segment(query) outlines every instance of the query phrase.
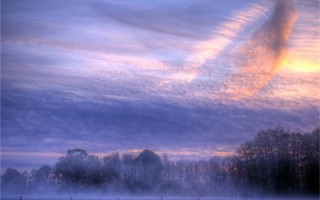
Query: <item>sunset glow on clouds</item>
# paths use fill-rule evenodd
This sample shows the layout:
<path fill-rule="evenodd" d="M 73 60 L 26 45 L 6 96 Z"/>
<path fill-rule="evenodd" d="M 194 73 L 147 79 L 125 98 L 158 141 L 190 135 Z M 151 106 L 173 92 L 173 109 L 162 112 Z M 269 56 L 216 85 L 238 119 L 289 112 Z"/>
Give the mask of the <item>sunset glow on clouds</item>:
<path fill-rule="evenodd" d="M 3 166 L 18 165 L 22 167 L 36 166 L 39 162 L 23 163 L 22 157 L 26 155 L 36 158 L 57 156 L 72 148 L 83 148 L 93 153 L 102 154 L 115 151 L 126 152 L 148 148 L 153 149 L 160 154 L 164 153 L 173 159 L 186 158 L 200 159 L 215 156 L 231 155 L 239 144 L 255 135 L 259 130 L 280 126 L 299 131 L 310 131 L 319 125 L 320 50 L 319 43 L 319 2 L 315 0 L 238 0 L 213 1 L 209 0 L 193 1 L 115 1 L 73 1 L 3 0 L 1 7 L 1 38 L 2 42 L 1 63 L 1 107 L 1 146 Z"/>

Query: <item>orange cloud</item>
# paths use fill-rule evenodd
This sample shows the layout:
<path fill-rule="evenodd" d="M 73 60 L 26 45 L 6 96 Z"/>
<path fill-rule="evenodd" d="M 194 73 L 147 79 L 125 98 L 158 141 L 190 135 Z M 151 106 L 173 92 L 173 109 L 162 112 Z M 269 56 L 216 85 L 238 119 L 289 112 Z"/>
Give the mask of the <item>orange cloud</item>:
<path fill-rule="evenodd" d="M 314 5 L 308 1 L 297 1 L 297 7 L 299 14 L 299 18 L 296 23 L 292 31 L 292 36 L 290 37 L 288 53 L 288 62 L 284 69 L 284 70 L 294 72 L 301 73 L 311 73 L 320 72 L 320 41 L 319 34 L 320 36 L 319 21 L 319 17 L 320 17 L 318 9 L 319 5 L 319 2 Z"/>
<path fill-rule="evenodd" d="M 286 1 L 276 0 L 274 7 L 274 11 L 271 17 L 258 29 L 253 33 L 250 39 L 235 50 L 235 58 L 234 65 L 240 68 L 238 72 L 233 75 L 232 79 L 227 88 L 227 93 L 229 93 L 233 99 L 242 99 L 251 96 L 268 83 L 272 78 L 287 62 L 287 45 L 290 33 L 297 17 L 294 0 Z"/>

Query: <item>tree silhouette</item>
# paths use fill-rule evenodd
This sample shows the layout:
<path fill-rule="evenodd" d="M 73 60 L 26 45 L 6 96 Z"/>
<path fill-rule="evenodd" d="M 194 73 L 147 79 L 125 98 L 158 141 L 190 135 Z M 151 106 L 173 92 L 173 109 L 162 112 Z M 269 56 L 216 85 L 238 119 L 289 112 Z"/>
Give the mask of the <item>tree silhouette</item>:
<path fill-rule="evenodd" d="M 72 149 L 74 150 L 69 150 L 67 151 L 67 155 L 65 157 L 61 157 L 56 165 L 55 165 L 53 173 L 54 173 L 56 180 L 60 183 L 64 184 L 73 188 L 77 188 L 81 186 L 84 186 L 87 180 L 86 179 L 87 163 L 88 155 L 86 151 L 82 149 Z"/>
<path fill-rule="evenodd" d="M 9 193 L 24 192 L 26 189 L 27 184 L 26 186 L 27 181 L 26 178 L 15 169 L 11 168 L 7 168 L 5 172 L 1 177 L 1 191 Z"/>
<path fill-rule="evenodd" d="M 135 164 L 137 168 L 137 176 L 136 183 L 138 187 L 143 190 L 151 190 L 156 187 L 157 187 L 160 182 L 161 184 L 162 167 L 161 158 L 151 150 L 145 150 L 139 154 L 135 160 Z"/>
<path fill-rule="evenodd" d="M 255 195 L 259 194 L 268 195 L 319 195 L 319 148 L 320 128 L 316 129 L 310 133 L 298 133 L 279 128 L 260 131 L 252 140 L 244 142 L 237 150 L 237 154 L 231 157 L 215 158 L 208 160 L 194 161 L 186 160 L 170 161 L 165 155 L 162 160 L 155 152 L 147 149 L 137 155 L 131 154 L 120 155 L 116 153 L 101 158 L 88 154 L 84 149 L 72 149 L 67 151 L 66 155 L 60 158 L 53 168 L 47 166 L 43 166 L 36 170 L 32 170 L 30 176 L 26 173 L 21 173 L 9 167 L 1 177 L 1 191 L 7 193 L 14 193 L 28 191 L 37 193 L 46 192 L 53 188 L 63 191 L 83 191 L 94 188 L 102 192 L 125 192 L 137 194 L 149 194 L 188 195 L 230 195 L 230 191 L 243 195 Z"/>
<path fill-rule="evenodd" d="M 238 173 L 236 174 L 239 179 L 253 187 L 259 192 L 263 192 L 267 194 L 299 194 L 304 193 L 315 194 L 319 194 L 319 129 L 317 129 L 310 134 L 306 134 L 294 133 L 289 130 L 285 130 L 281 128 L 262 131 L 253 139 L 242 144 L 238 150 L 239 157 L 237 165 Z"/>

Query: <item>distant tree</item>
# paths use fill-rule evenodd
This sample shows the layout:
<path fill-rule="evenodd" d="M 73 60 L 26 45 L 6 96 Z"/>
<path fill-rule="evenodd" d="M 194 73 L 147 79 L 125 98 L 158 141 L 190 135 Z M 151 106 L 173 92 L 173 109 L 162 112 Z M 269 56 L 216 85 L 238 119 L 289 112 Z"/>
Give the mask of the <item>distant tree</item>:
<path fill-rule="evenodd" d="M 121 161 L 120 157 L 118 153 L 114 153 L 112 154 L 107 156 L 103 158 L 103 165 L 104 171 L 106 175 L 106 180 L 107 184 L 113 184 L 113 186 L 117 186 L 116 185 L 119 187 L 121 175 L 123 169 L 121 168 L 123 167 Z"/>
<path fill-rule="evenodd" d="M 162 173 L 161 178 L 162 176 L 162 181 L 160 191 L 163 194 L 169 195 L 173 195 L 178 194 L 181 190 L 181 186 L 178 181 L 178 174 L 176 173 L 175 162 L 170 161 L 167 155 L 165 154 L 164 153 L 162 160 Z"/>
<path fill-rule="evenodd" d="M 126 189 L 130 192 L 134 192 L 136 188 L 135 182 L 136 184 L 136 178 L 137 170 L 135 164 L 135 159 L 134 155 L 126 153 L 128 154 L 122 154 L 122 173 L 122 181 Z"/>
<path fill-rule="evenodd" d="M 289 130 L 285 130 L 281 128 L 271 129 L 259 132 L 255 138 L 242 144 L 238 150 L 238 163 L 236 163 L 238 180 L 243 180 L 242 182 L 254 188 L 259 192 L 263 192 L 267 194 L 319 194 L 319 129 L 310 134 L 306 134 L 294 133 Z"/>
<path fill-rule="evenodd" d="M 85 163 L 83 163 L 85 166 L 85 173 L 83 179 L 83 185 L 84 183 L 87 187 L 91 187 L 98 188 L 104 186 L 105 181 L 107 176 L 105 171 L 103 169 L 103 165 L 99 157 L 90 155 L 83 161 Z"/>
<path fill-rule="evenodd" d="M 72 149 L 67 151 L 67 155 L 65 156 L 69 157 L 82 158 L 87 158 L 88 154 L 84 149 Z"/>
<path fill-rule="evenodd" d="M 305 134 L 303 138 L 303 145 L 302 149 L 303 155 L 302 153 L 301 157 L 303 168 L 303 174 L 305 174 L 305 186 L 304 184 L 305 193 L 309 193 L 314 195 L 318 195 L 320 194 L 319 189 L 319 177 L 320 179 L 319 172 L 320 168 L 319 164 L 320 160 L 320 154 L 319 150 L 320 146 L 319 142 L 320 138 L 320 128 L 318 128 L 309 134 Z"/>
<path fill-rule="evenodd" d="M 31 173 L 31 179 L 32 189 L 37 192 L 46 192 L 52 186 L 51 183 L 52 182 L 51 178 L 52 170 L 50 166 L 45 165 L 36 170 L 32 170 Z"/>
<path fill-rule="evenodd" d="M 87 163 L 88 155 L 86 151 L 82 149 L 72 149 L 74 150 L 69 150 L 67 151 L 67 155 L 65 157 L 61 157 L 58 162 L 55 166 L 53 172 L 55 178 L 59 183 L 64 184 L 67 186 L 69 186 L 74 189 L 85 185 L 88 180 L 87 179 Z"/>
<path fill-rule="evenodd" d="M 5 172 L 1 177 L 1 191 L 4 193 L 21 193 L 25 192 L 27 184 L 26 186 L 27 181 L 25 177 L 19 172 L 15 169 L 11 168 L 7 168 Z"/>
<path fill-rule="evenodd" d="M 161 159 L 157 154 L 150 150 L 145 150 L 139 154 L 135 159 L 135 164 L 137 168 L 137 175 L 136 184 L 139 188 L 143 190 L 150 191 L 154 189 L 155 187 L 159 186 L 161 182 L 162 166 Z"/>

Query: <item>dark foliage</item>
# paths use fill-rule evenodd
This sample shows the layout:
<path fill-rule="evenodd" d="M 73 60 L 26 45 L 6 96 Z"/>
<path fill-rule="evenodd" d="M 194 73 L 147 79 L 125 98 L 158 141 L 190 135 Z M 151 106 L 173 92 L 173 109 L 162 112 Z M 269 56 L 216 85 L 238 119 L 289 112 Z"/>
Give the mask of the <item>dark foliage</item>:
<path fill-rule="evenodd" d="M 253 192 L 253 190 L 258 193 L 287 195 L 288 194 L 309 194 L 314 195 L 319 194 L 319 137 L 320 133 L 319 129 L 314 130 L 311 134 L 302 134 L 292 132 L 278 128 L 278 129 L 262 131 L 252 140 L 242 144 L 238 150 L 238 154 L 236 162 L 236 169 L 234 178 L 238 184 L 244 184 L 249 186 L 248 191 Z"/>
<path fill-rule="evenodd" d="M 246 142 L 237 149 L 237 155 L 233 157 L 219 158 L 213 158 L 208 161 L 190 161 L 182 160 L 175 162 L 169 161 L 165 155 L 162 159 L 151 150 L 144 150 L 139 155 L 125 154 L 121 157 L 117 152 L 102 158 L 90 155 L 83 149 L 68 150 L 66 156 L 60 158 L 53 168 L 45 165 L 37 170 L 32 170 L 30 175 L 26 173 L 22 173 L 9 167 L 1 177 L 1 190 L 8 193 L 30 191 L 44 193 L 51 190 L 60 191 L 82 191 L 86 189 L 97 189 L 102 192 L 115 193 L 125 192 L 139 194 L 179 195 L 183 194 L 194 195 L 230 195 L 231 192 L 243 195 L 315 195 L 319 195 L 319 147 L 320 129 L 316 129 L 311 133 L 301 134 L 279 128 L 270 130 L 261 131 L 254 139 Z"/>

